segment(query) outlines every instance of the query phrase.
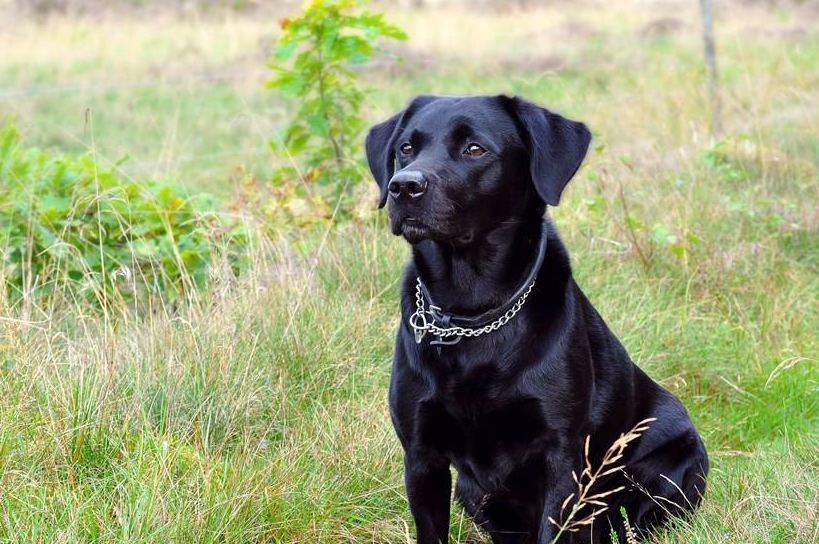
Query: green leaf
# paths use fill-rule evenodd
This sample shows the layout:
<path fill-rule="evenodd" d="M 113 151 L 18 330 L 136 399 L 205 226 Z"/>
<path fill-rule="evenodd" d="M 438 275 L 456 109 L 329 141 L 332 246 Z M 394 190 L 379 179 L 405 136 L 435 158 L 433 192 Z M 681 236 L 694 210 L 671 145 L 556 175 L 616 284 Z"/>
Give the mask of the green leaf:
<path fill-rule="evenodd" d="M 686 236 L 686 240 L 691 244 L 695 246 L 696 246 L 700 245 L 702 241 L 700 237 L 694 234 L 689 234 Z"/>
<path fill-rule="evenodd" d="M 669 247 L 669 251 L 673 254 L 682 259 L 686 256 L 687 252 L 687 248 L 681 244 L 674 244 Z"/>
<path fill-rule="evenodd" d="M 677 237 L 671 233 L 665 225 L 659 223 L 655 223 L 652 227 L 651 235 L 654 241 L 662 245 L 669 245 L 676 244 L 677 240 Z"/>
<path fill-rule="evenodd" d="M 285 43 L 280 43 L 277 47 L 274 52 L 274 58 L 278 61 L 282 62 L 288 60 L 292 56 L 299 44 L 297 41 L 290 41 Z"/>
<path fill-rule="evenodd" d="M 634 231 L 641 231 L 645 229 L 645 224 L 636 217 L 633 212 L 629 212 L 626 217 L 626 223 L 629 228 Z"/>
<path fill-rule="evenodd" d="M 307 116 L 307 123 L 315 134 L 322 136 L 327 136 L 329 132 L 329 124 L 323 111 L 317 111 Z"/>
<path fill-rule="evenodd" d="M 297 137 L 290 140 L 287 145 L 288 150 L 291 154 L 296 155 L 300 154 L 305 148 L 311 138 L 311 134 L 302 134 Z"/>

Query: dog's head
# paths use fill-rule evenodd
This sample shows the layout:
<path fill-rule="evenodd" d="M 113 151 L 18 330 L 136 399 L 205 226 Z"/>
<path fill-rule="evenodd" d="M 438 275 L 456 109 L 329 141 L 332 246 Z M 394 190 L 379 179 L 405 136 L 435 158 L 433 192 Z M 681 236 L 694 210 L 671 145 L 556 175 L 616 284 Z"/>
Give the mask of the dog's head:
<path fill-rule="evenodd" d="M 392 229 L 396 235 L 402 235 L 411 243 L 429 239 L 458 244 L 467 244 L 483 231 L 506 221 L 519 220 L 526 209 L 544 210 L 545 204 L 557 205 L 563 189 L 579 167 L 586 153 L 591 137 L 585 124 L 569 120 L 518 97 L 496 96 L 462 97 L 419 96 L 403 111 L 371 129 L 365 142 L 369 166 L 381 192 L 379 208 L 388 202 Z"/>

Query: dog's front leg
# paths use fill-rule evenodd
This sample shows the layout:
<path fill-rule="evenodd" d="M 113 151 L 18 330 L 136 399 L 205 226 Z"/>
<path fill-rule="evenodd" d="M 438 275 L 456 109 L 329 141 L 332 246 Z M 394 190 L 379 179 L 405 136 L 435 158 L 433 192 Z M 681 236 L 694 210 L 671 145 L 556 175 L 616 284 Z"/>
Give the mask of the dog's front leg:
<path fill-rule="evenodd" d="M 447 544 L 448 540 L 451 484 L 451 475 L 447 464 L 436 464 L 427 459 L 420 459 L 405 453 L 404 463 L 405 467 L 405 483 L 410 507 L 416 526 L 418 544 Z"/>
<path fill-rule="evenodd" d="M 572 504 L 571 500 L 565 510 L 561 512 L 561 508 L 568 497 L 577 490 L 571 471 L 567 468 L 572 466 L 565 457 L 564 460 L 550 463 L 550 485 L 546 496 L 537 539 L 538 544 L 552 544 L 558 536 L 560 529 L 552 520 L 560 524 L 564 523 L 568 514 L 571 510 Z M 571 540 L 569 536 L 571 533 L 564 532 L 556 544 L 562 544 Z"/>

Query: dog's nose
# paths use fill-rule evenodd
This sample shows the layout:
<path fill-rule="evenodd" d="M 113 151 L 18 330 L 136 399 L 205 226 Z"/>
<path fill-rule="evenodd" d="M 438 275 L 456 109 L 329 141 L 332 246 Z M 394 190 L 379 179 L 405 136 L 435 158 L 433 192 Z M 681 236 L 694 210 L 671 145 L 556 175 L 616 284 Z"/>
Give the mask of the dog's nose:
<path fill-rule="evenodd" d="M 427 181 L 425 176 L 420 171 L 414 170 L 403 170 L 396 173 L 391 179 L 388 185 L 388 190 L 392 198 L 396 200 L 403 196 L 408 196 L 412 198 L 420 197 L 425 191 L 427 187 Z"/>

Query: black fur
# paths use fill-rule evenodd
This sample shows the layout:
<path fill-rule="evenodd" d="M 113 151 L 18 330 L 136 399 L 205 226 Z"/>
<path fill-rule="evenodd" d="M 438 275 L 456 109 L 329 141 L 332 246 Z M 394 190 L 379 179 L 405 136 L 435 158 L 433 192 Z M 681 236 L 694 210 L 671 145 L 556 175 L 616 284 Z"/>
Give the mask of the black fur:
<path fill-rule="evenodd" d="M 370 130 L 366 146 L 370 168 L 381 189 L 381 205 L 388 201 L 392 230 L 412 243 L 412 259 L 406 268 L 401 299 L 402 320 L 397 336 L 389 398 L 392 420 L 405 454 L 405 484 L 420 544 L 447 542 L 451 490 L 450 465 L 457 469 L 455 496 L 496 543 L 551 543 L 557 529 L 547 518 L 560 519 L 560 505 L 576 488 L 571 472 L 582 472 L 584 439 L 591 435 L 590 460 L 595 467 L 614 440 L 644 418 L 656 418 L 649 430 L 626 449 L 624 472 L 610 475 L 593 489 L 598 493 L 624 485 L 626 489 L 605 499 L 610 508 L 585 532 L 567 534 L 560 542 L 607 542 L 611 526 L 625 543 L 619 509 L 624 505 L 632 525 L 643 532 L 664 521 L 669 514 L 683 514 L 697 506 L 705 487 L 708 459 L 699 435 L 680 401 L 638 368 L 572 278 L 569 255 L 550 222 L 543 222 L 546 204 L 557 204 L 563 189 L 583 160 L 591 137 L 587 127 L 516 97 L 420 97 L 415 99 L 406 110 Z M 435 302 L 449 313 L 473 315 L 504 304 L 524 280 L 542 235 L 547 237 L 546 255 L 534 288 L 519 314 L 498 331 L 449 346 L 431 346 L 429 334 L 417 345 L 407 320 L 415 310 L 415 282 L 420 275 Z M 423 181 L 424 193 L 410 195 L 389 182 L 409 178 Z M 487 151 L 478 157 L 464 153 L 473 142 Z"/>

